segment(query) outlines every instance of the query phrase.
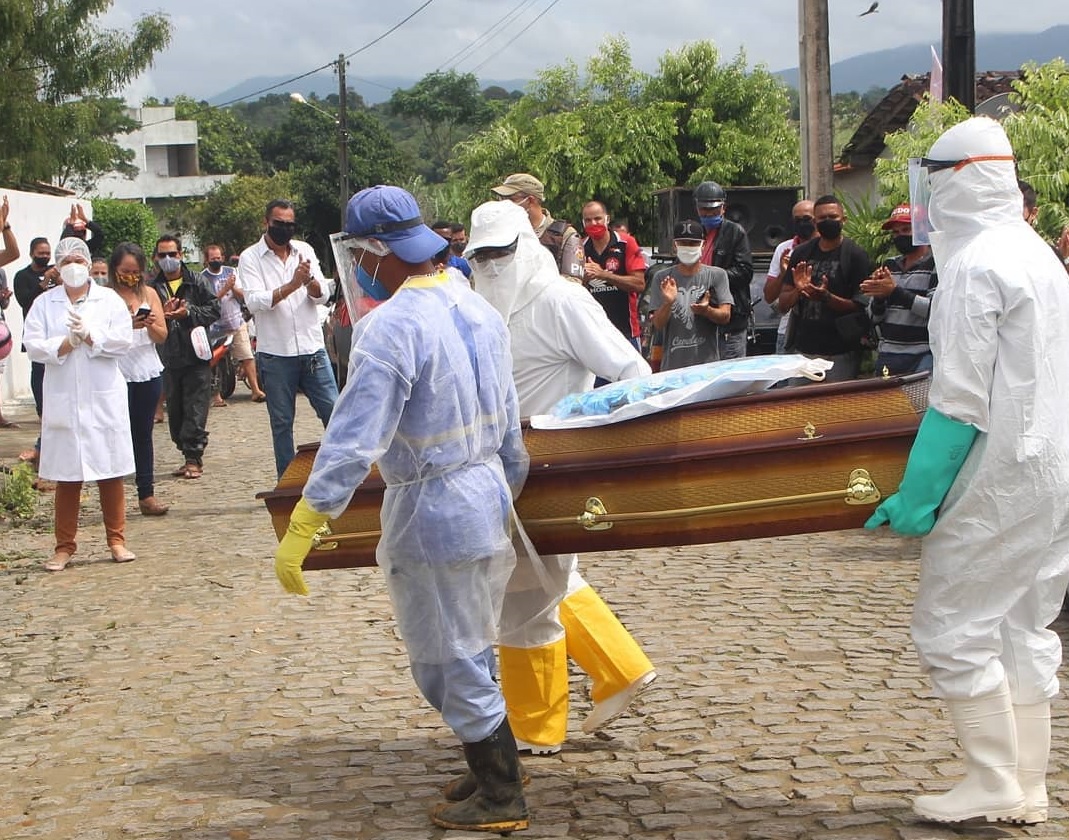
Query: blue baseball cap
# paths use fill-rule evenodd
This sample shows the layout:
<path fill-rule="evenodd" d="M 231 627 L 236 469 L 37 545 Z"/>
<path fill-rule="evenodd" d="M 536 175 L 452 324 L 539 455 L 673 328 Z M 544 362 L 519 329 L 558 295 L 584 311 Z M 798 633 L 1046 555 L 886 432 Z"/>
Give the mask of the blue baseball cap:
<path fill-rule="evenodd" d="M 424 224 L 418 204 L 411 194 L 399 187 L 387 185 L 379 185 L 359 191 L 349 200 L 346 211 L 345 233 L 362 238 L 373 238 L 386 243 L 401 260 L 410 264 L 418 264 L 431 259 L 449 245 L 448 241 L 434 232 Z"/>

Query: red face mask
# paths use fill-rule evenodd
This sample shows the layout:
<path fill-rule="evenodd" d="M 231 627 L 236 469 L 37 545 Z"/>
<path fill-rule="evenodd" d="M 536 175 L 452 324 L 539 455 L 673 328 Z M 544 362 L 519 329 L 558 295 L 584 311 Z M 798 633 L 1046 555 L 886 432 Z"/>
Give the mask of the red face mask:
<path fill-rule="evenodd" d="M 584 230 L 587 235 L 593 239 L 599 239 L 607 234 L 608 229 L 605 224 L 589 224 L 584 226 Z"/>

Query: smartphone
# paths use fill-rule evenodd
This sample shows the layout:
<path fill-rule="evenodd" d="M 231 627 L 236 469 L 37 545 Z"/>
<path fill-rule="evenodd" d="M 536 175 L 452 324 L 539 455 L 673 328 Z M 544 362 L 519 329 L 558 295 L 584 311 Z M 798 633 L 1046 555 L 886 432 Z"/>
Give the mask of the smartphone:
<path fill-rule="evenodd" d="M 151 306 L 147 303 L 142 303 L 136 311 L 134 318 L 140 320 L 146 318 L 151 312 Z"/>

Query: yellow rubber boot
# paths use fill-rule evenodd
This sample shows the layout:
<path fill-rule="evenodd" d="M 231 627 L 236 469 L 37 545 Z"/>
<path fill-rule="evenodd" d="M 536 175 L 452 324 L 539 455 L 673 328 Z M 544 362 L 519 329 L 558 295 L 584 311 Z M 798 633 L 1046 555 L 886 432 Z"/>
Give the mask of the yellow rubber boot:
<path fill-rule="evenodd" d="M 505 700 L 510 727 L 521 749 L 529 749 L 536 753 L 556 753 L 566 738 L 568 707 L 568 675 L 566 642 L 563 638 L 548 645 L 534 648 L 499 646 L 499 666 L 501 687 Z"/>
<path fill-rule="evenodd" d="M 560 620 L 565 629 L 567 652 L 592 680 L 591 695 L 596 708 L 583 726 L 584 731 L 591 732 L 623 713 L 640 691 L 649 685 L 656 676 L 652 663 L 601 597 L 588 584 L 568 596 L 560 603 Z"/>

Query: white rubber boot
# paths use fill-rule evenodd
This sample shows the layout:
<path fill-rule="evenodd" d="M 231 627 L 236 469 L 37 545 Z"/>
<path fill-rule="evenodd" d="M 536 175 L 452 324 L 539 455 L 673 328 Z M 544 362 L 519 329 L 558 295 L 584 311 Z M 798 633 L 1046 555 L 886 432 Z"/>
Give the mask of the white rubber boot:
<path fill-rule="evenodd" d="M 1051 716 L 1050 701 L 1033 705 L 1014 705 L 1013 710 L 1015 719 L 1018 745 L 1018 780 L 1025 796 L 1025 812 L 1020 821 L 1031 824 L 1046 822 L 1048 818 L 1048 799 L 1045 781 L 1051 742 Z"/>
<path fill-rule="evenodd" d="M 1008 689 L 1005 684 L 995 693 L 976 698 L 947 701 L 956 733 L 965 755 L 966 778 L 945 794 L 916 797 L 913 810 L 923 818 L 939 822 L 955 822 L 982 817 L 991 822 L 998 820 L 1019 820 L 1025 815 L 1025 797 L 1017 778 L 1017 741 L 1013 710 Z"/>

